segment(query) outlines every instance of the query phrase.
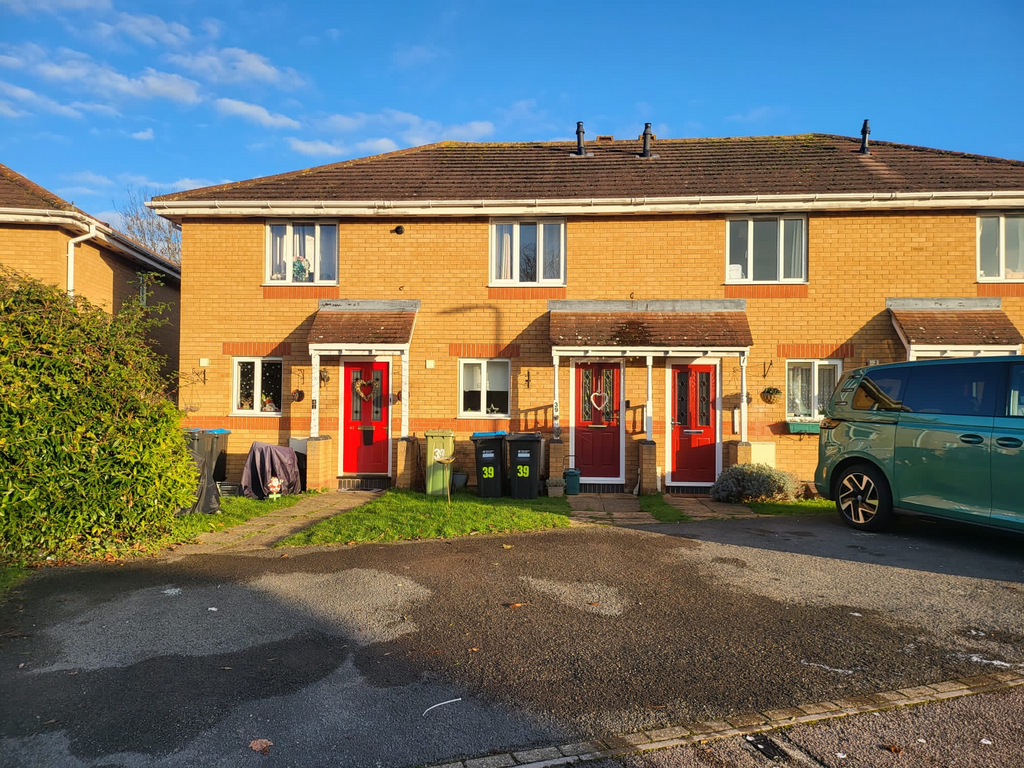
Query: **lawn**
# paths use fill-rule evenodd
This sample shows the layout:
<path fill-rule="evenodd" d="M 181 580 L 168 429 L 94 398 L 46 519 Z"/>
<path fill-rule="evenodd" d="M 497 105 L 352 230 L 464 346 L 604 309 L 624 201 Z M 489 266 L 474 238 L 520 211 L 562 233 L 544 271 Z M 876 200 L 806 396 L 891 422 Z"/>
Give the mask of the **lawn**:
<path fill-rule="evenodd" d="M 657 520 L 661 522 L 674 522 L 687 521 L 691 520 L 690 516 L 677 509 L 664 500 L 662 494 L 647 494 L 639 496 L 639 502 L 641 510 L 650 514 Z"/>
<path fill-rule="evenodd" d="M 31 573 L 30 569 L 14 564 L 0 564 L 0 602 L 8 591 L 12 589 Z"/>
<path fill-rule="evenodd" d="M 570 508 L 567 499 L 542 497 L 534 500 L 500 499 L 481 499 L 472 493 L 463 491 L 453 495 L 450 508 L 444 496 L 429 496 L 411 491 L 392 489 L 365 505 L 322 521 L 279 542 L 276 546 L 299 546 L 341 543 L 385 542 L 466 536 L 478 533 L 502 533 L 568 527 Z"/>
<path fill-rule="evenodd" d="M 795 515 L 822 514 L 835 511 L 835 505 L 833 501 L 818 499 L 807 499 L 790 502 L 746 502 L 748 506 L 755 512 L 759 514 L 780 516 L 785 515 Z"/>
<path fill-rule="evenodd" d="M 243 523 L 251 519 L 293 506 L 306 497 L 306 494 L 282 496 L 280 499 L 259 501 L 240 496 L 236 497 L 221 496 L 221 512 L 214 514 L 197 513 L 182 515 L 175 518 L 169 537 L 175 543 L 192 541 L 203 534 L 220 531 Z"/>

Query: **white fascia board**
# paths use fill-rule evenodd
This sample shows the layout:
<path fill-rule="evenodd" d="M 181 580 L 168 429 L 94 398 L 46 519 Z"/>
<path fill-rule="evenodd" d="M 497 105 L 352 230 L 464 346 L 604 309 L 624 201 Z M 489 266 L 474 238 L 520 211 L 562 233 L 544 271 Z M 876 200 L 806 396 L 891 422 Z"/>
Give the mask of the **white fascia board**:
<path fill-rule="evenodd" d="M 949 345 L 943 344 L 935 345 L 911 344 L 908 350 L 912 353 L 929 352 L 973 352 L 977 353 L 988 352 L 1005 351 L 1007 354 L 1014 353 L 1019 350 L 1020 345 Z"/>
<path fill-rule="evenodd" d="M 98 239 L 107 246 L 170 277 L 180 279 L 180 268 L 165 261 L 146 249 L 142 248 L 108 225 L 92 217 L 77 211 L 66 211 L 38 209 L 0 208 L 0 223 L 33 224 L 65 227 L 81 233 L 90 232 L 90 226 L 95 227 Z"/>
<path fill-rule="evenodd" d="M 552 357 L 590 357 L 594 358 L 605 357 L 623 358 L 628 357 L 660 357 L 679 356 L 698 357 L 721 356 L 739 356 L 749 353 L 749 347 L 604 347 L 552 346 Z"/>
<path fill-rule="evenodd" d="M 308 345 L 310 354 L 333 355 L 368 355 L 381 354 L 394 355 L 408 354 L 410 344 L 366 344 L 344 343 L 312 343 Z"/>
<path fill-rule="evenodd" d="M 786 194 L 623 198 L 502 200 L 384 201 L 150 201 L 145 204 L 159 215 L 175 220 L 191 216 L 279 216 L 283 217 L 324 216 L 346 217 L 399 216 L 534 216 L 599 215 L 629 213 L 739 213 L 861 210 L 997 209 L 1024 207 L 1024 190 L 1004 191 Z"/>

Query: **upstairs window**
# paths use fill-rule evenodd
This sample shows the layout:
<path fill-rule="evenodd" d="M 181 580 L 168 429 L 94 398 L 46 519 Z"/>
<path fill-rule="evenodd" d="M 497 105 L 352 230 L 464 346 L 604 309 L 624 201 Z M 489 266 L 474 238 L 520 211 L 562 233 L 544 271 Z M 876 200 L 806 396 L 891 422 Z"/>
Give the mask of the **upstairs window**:
<path fill-rule="evenodd" d="M 1024 214 L 1012 215 L 978 216 L 978 277 L 980 281 L 1006 280 L 1011 281 L 1024 281 Z"/>
<path fill-rule="evenodd" d="M 806 218 L 802 216 L 784 216 L 780 217 L 754 217 L 732 218 L 727 221 L 727 283 L 789 282 L 802 283 L 807 280 Z"/>
<path fill-rule="evenodd" d="M 491 222 L 491 233 L 490 281 L 492 285 L 564 285 L 566 268 L 565 261 L 565 226 L 562 220 L 541 219 L 528 221 L 505 221 Z"/>
<path fill-rule="evenodd" d="M 337 225 L 314 222 L 284 222 L 267 224 L 266 282 L 274 284 L 336 284 L 338 275 L 338 238 Z"/>
<path fill-rule="evenodd" d="M 787 364 L 787 418 L 793 420 L 820 420 L 840 376 L 842 365 L 840 360 L 819 360 L 797 361 L 789 360 Z"/>

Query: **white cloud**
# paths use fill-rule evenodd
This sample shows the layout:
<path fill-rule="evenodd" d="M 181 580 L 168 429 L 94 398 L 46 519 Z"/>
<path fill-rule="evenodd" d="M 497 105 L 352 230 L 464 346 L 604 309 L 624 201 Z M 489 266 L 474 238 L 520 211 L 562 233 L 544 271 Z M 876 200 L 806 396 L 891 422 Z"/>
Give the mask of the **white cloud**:
<path fill-rule="evenodd" d="M 228 98 L 222 98 L 216 100 L 216 107 L 222 114 L 241 117 L 249 121 L 268 128 L 291 128 L 296 129 L 301 127 L 299 122 L 285 115 L 270 112 L 262 106 Z"/>
<path fill-rule="evenodd" d="M 24 63 L 20 58 L 14 56 L 4 55 L 0 55 L 0 66 L 11 68 L 21 68 Z"/>
<path fill-rule="evenodd" d="M 191 40 L 191 33 L 188 27 L 176 22 L 168 22 L 155 15 L 138 15 L 119 12 L 113 22 L 97 22 L 96 27 L 97 34 L 104 39 L 124 35 L 144 44 L 151 45 L 179 46 Z"/>
<path fill-rule="evenodd" d="M 145 176 L 135 174 L 126 173 L 118 175 L 118 179 L 122 184 L 139 188 L 143 190 L 163 190 L 178 191 L 214 185 L 213 181 L 200 178 L 182 178 L 172 182 L 161 182 L 152 180 Z"/>
<path fill-rule="evenodd" d="M 0 94 L 19 102 L 29 108 L 67 117 L 78 118 L 82 117 L 82 113 L 77 110 L 31 90 L 2 81 L 0 81 Z"/>
<path fill-rule="evenodd" d="M 94 218 L 106 223 L 115 229 L 123 229 L 123 217 L 117 210 L 105 210 L 94 215 Z"/>
<path fill-rule="evenodd" d="M 339 157 L 349 153 L 349 149 L 342 145 L 319 140 L 301 140 L 290 136 L 287 140 L 292 150 L 301 154 L 318 157 Z"/>
<path fill-rule="evenodd" d="M 147 130 L 135 132 L 130 134 L 133 139 L 145 141 L 154 139 L 154 132 L 152 128 L 148 128 Z"/>
<path fill-rule="evenodd" d="M 781 110 L 775 107 L 767 106 L 760 107 L 751 109 L 744 113 L 733 114 L 725 118 L 726 121 L 742 123 L 751 123 L 762 122 L 776 116 Z"/>
<path fill-rule="evenodd" d="M 377 138 L 360 142 L 355 145 L 359 151 L 380 154 L 397 150 L 399 147 L 393 140 L 386 138 Z"/>
<path fill-rule="evenodd" d="M 219 49 L 211 48 L 199 53 L 169 54 L 167 60 L 210 82 L 227 83 L 263 82 L 286 87 L 299 86 L 304 82 L 294 69 L 278 69 L 265 56 L 239 48 L 227 48 Z"/>
<path fill-rule="evenodd" d="M 64 197 L 85 196 L 95 196 L 101 194 L 97 191 L 89 187 L 77 186 L 75 187 L 71 187 L 61 188 L 57 190 L 58 194 Z"/>
<path fill-rule="evenodd" d="M 70 174 L 65 174 L 61 176 L 64 180 L 88 185 L 109 187 L 114 183 L 111 179 L 103 175 L 88 171 L 83 171 Z"/>
<path fill-rule="evenodd" d="M 352 115 L 335 114 L 317 121 L 316 124 L 318 128 L 327 131 L 333 131 L 344 132 L 357 130 L 374 120 L 374 116 L 368 115 L 364 113 L 356 113 Z"/>
<path fill-rule="evenodd" d="M 0 117 L 4 117 L 14 119 L 27 116 L 31 113 L 29 113 L 18 109 L 14 107 L 8 102 L 0 100 Z"/>
<path fill-rule="evenodd" d="M 404 68 L 411 68 L 423 66 L 437 59 L 443 55 L 443 51 L 437 47 L 425 45 L 414 45 L 407 47 L 399 48 L 392 54 L 392 61 L 396 66 Z"/>
<path fill-rule="evenodd" d="M 495 129 L 491 121 L 471 121 L 466 123 L 445 125 L 437 121 L 424 119 L 417 115 L 392 109 L 385 109 L 375 114 L 357 113 L 348 115 L 336 114 L 316 121 L 316 126 L 322 130 L 338 132 L 350 132 L 369 127 L 377 127 L 393 132 L 407 145 L 425 144 L 445 140 L 470 141 L 479 140 L 493 134 Z"/>
<path fill-rule="evenodd" d="M 222 22 L 217 19 L 211 18 L 205 18 L 200 23 L 200 27 L 206 35 L 212 38 L 217 38 L 222 34 L 223 26 Z"/>
<path fill-rule="evenodd" d="M 76 109 L 86 112 L 91 112 L 111 117 L 121 117 L 120 111 L 109 105 L 96 103 L 72 102 L 71 106 Z"/>

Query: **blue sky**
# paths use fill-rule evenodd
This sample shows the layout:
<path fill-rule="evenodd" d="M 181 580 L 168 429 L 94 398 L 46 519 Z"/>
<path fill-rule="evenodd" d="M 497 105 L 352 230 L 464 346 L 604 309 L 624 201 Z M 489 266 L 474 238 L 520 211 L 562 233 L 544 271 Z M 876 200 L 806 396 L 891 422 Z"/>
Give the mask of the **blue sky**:
<path fill-rule="evenodd" d="M 112 0 L 0 0 L 0 161 L 98 216 L 109 213 L 130 183 L 156 193 L 277 173 L 444 139 L 494 141 L 573 139 L 576 120 L 583 120 L 589 136 L 636 137 L 648 121 L 660 137 L 825 133 L 858 134 L 862 119 L 871 118 L 874 138 L 1024 160 L 1024 2 L 1008 0 L 864 3 L 664 2 L 628 3 L 480 2 L 263 2 L 259 0 L 217 0 L 147 3 Z"/>

